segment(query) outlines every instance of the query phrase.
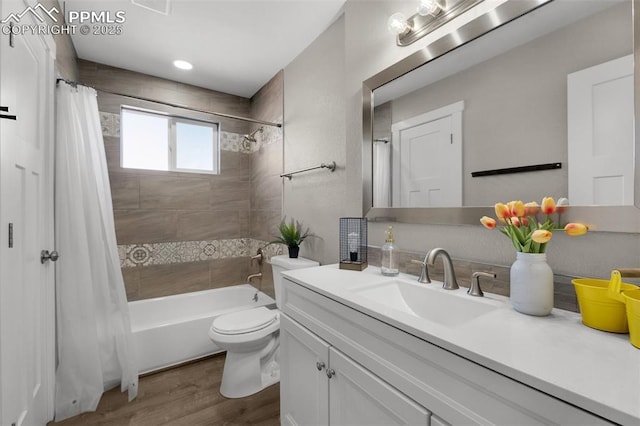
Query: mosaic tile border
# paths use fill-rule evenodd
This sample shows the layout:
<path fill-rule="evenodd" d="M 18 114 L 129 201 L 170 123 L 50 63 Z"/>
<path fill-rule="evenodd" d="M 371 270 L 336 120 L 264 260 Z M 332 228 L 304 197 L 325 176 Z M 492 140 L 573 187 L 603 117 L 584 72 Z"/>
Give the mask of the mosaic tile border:
<path fill-rule="evenodd" d="M 257 143 L 252 143 L 247 146 L 241 144 L 243 135 L 237 133 L 222 131 L 220 133 L 220 148 L 222 151 L 239 152 L 249 154 L 257 152 L 262 145 L 268 145 L 283 139 L 283 131 L 281 127 L 263 126 L 264 131 L 256 134 Z M 120 138 L 120 115 L 115 113 L 99 112 L 100 119 L 103 136 Z"/>
<path fill-rule="evenodd" d="M 162 265 L 238 257 L 246 257 L 255 255 L 259 247 L 265 248 L 267 258 L 283 253 L 283 246 L 276 244 L 267 245 L 267 242 L 250 238 L 196 241 L 187 241 L 117 245 L 121 268 L 155 265 Z"/>

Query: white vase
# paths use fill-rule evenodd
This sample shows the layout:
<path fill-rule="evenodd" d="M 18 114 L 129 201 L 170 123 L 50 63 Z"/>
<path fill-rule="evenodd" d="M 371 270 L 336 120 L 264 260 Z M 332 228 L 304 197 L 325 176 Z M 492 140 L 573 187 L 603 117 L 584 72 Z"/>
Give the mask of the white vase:
<path fill-rule="evenodd" d="M 554 298 L 554 282 L 553 273 L 546 261 L 546 254 L 537 254 L 517 252 L 517 257 L 510 270 L 510 298 L 513 308 L 517 311 L 525 314 L 539 316 L 545 316 L 549 314 L 553 308 Z"/>

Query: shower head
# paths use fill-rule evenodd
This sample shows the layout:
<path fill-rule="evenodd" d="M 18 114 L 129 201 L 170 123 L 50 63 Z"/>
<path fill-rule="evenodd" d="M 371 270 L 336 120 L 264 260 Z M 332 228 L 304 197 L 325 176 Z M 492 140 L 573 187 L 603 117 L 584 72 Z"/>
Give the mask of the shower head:
<path fill-rule="evenodd" d="M 255 136 L 258 132 L 263 132 L 263 127 L 260 127 L 254 131 L 249 134 L 246 134 L 242 136 L 241 147 L 246 151 L 250 151 L 251 149 L 251 143 L 257 143 L 257 140 Z"/>
<path fill-rule="evenodd" d="M 263 132 L 263 127 L 261 127 L 257 129 L 249 134 L 243 135 L 243 139 L 249 142 L 255 143 L 257 141 L 255 137 L 255 135 L 259 132 Z"/>

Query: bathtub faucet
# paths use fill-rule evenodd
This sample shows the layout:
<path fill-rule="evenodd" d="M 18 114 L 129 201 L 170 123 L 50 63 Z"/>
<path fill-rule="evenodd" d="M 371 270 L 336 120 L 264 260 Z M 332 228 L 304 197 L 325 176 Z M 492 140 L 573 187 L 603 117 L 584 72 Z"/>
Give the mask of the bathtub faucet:
<path fill-rule="evenodd" d="M 262 273 L 255 273 L 257 274 L 252 274 L 247 277 L 247 282 L 250 283 L 251 283 L 251 279 L 256 278 L 260 278 L 262 277 Z"/>

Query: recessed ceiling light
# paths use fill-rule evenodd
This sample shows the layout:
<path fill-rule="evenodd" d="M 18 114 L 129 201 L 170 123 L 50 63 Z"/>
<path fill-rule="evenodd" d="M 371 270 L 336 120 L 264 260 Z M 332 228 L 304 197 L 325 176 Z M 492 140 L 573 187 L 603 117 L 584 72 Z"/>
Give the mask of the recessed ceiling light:
<path fill-rule="evenodd" d="M 190 63 L 186 61 L 182 60 L 175 60 L 173 63 L 175 67 L 185 70 L 191 70 L 193 67 L 194 66 Z"/>

